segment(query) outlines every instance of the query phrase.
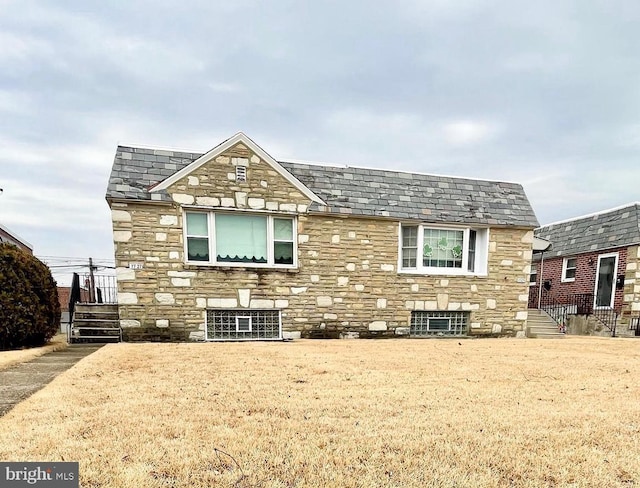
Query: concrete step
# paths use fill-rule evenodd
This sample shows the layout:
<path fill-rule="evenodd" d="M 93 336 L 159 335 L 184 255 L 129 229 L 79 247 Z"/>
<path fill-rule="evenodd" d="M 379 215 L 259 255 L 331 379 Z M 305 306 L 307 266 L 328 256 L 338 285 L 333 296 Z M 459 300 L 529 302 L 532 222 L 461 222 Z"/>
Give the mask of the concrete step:
<path fill-rule="evenodd" d="M 558 333 L 559 331 L 558 327 L 554 326 L 553 327 L 547 326 L 531 325 L 528 327 L 530 331 L 537 332 L 541 332 L 539 333 L 547 332 L 551 332 Z"/>
<path fill-rule="evenodd" d="M 565 334 L 561 333 L 556 330 L 549 330 L 529 329 L 527 333 L 527 337 L 532 338 L 565 338 Z"/>
<path fill-rule="evenodd" d="M 538 320 L 532 320 L 534 321 L 527 320 L 527 325 L 531 325 L 541 327 L 545 327 L 556 328 L 559 326 L 558 325 L 555 321 L 551 320 L 546 321 Z"/>
<path fill-rule="evenodd" d="M 119 315 L 117 311 L 74 311 L 74 317 L 89 318 L 118 318 Z"/>
<path fill-rule="evenodd" d="M 72 343 L 90 343 L 119 342 L 121 335 L 121 330 L 119 322 L 118 304 L 76 304 L 76 307 L 70 333 L 69 341 Z"/>
<path fill-rule="evenodd" d="M 77 312 L 89 312 L 94 313 L 107 312 L 118 313 L 118 304 L 96 304 L 76 303 L 74 310 Z"/>
<path fill-rule="evenodd" d="M 120 342 L 121 334 L 120 329 L 72 329 L 71 334 L 68 341 L 73 344 L 76 343 L 97 343 L 116 342 Z"/>
<path fill-rule="evenodd" d="M 550 334 L 537 334 L 534 336 L 530 336 L 530 338 L 543 339 L 564 339 L 566 334 L 558 333 L 553 334 L 549 333 Z"/>
<path fill-rule="evenodd" d="M 565 334 L 559 332 L 557 323 L 547 314 L 541 310 L 533 309 L 529 309 L 528 314 L 526 336 L 532 338 L 564 338 Z"/>
<path fill-rule="evenodd" d="M 91 331 L 106 331 L 104 332 L 113 331 L 117 331 L 119 334 L 120 328 L 121 327 L 104 327 L 100 326 L 88 327 L 81 327 L 73 326 L 71 331 L 77 331 L 80 333 L 88 333 Z"/>
<path fill-rule="evenodd" d="M 107 327 L 119 327 L 119 319 L 90 319 L 82 318 L 78 319 L 74 318 L 73 321 L 73 325 L 79 327 L 87 326 L 85 327 L 98 326 L 103 325 Z"/>

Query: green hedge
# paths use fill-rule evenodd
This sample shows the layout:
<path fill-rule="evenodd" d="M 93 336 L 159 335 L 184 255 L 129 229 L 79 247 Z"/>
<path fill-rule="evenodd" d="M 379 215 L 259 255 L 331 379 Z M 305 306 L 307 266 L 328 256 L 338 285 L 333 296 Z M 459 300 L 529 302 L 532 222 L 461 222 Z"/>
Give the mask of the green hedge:
<path fill-rule="evenodd" d="M 49 341 L 57 332 L 60 326 L 60 308 L 56 284 L 48 267 L 32 255 L 10 244 L 0 244 L 0 350 L 39 346 Z"/>

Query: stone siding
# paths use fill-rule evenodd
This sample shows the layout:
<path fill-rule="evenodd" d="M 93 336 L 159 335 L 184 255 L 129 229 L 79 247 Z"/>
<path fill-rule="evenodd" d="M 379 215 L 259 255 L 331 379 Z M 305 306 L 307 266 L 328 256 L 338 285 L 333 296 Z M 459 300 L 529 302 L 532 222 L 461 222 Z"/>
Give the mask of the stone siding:
<path fill-rule="evenodd" d="M 622 300 L 623 304 L 622 307 L 619 331 L 625 335 L 634 335 L 635 332 L 629 330 L 633 319 L 640 319 L 640 246 L 632 246 L 627 249 L 627 256 L 625 274 L 624 294 Z"/>
<path fill-rule="evenodd" d="M 397 273 L 399 222 L 393 220 L 308 214 L 308 198 L 268 164 L 240 144 L 174 184 L 169 190 L 174 205 L 120 201 L 111 201 L 121 322 L 127 339 L 163 336 L 175 339 L 203 340 L 207 308 L 281 309 L 284 335 L 290 337 L 308 336 L 319 330 L 332 330 L 342 337 L 407 335 L 412 310 L 469 312 L 469 335 L 514 336 L 524 331 L 527 317 L 527 296 L 533 234 L 532 229 L 512 228 L 490 228 L 487 276 L 420 275 Z M 297 218 L 298 267 L 294 270 L 185 264 L 184 255 L 183 214 L 185 205 L 213 209 L 241 209 L 295 214 Z M 235 182 L 234 164 L 247 166 L 247 183 Z"/>

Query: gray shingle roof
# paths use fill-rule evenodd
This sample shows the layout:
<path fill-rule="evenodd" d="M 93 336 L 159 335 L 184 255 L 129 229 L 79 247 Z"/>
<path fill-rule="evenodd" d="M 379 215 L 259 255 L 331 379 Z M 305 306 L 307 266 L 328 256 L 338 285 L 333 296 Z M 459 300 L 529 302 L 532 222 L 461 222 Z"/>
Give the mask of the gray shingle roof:
<path fill-rule="evenodd" d="M 310 211 L 403 219 L 418 219 L 423 221 L 534 227 L 539 225 L 532 208 L 521 185 L 513 183 L 470 179 L 353 167 L 326 166 L 288 162 L 279 162 L 282 166 L 323 200 L 327 205 L 312 203 Z M 106 194 L 108 199 L 119 199 L 171 201 L 165 190 L 149 194 L 148 189 L 197 159 L 202 154 L 118 146 Z"/>
<path fill-rule="evenodd" d="M 605 250 L 620 247 L 626 247 L 631 245 L 640 244 L 640 203 L 636 202 L 622 207 L 543 226 L 535 230 L 534 235 L 551 241 L 552 247 L 549 254 L 555 256 L 569 256 L 588 252 Z"/>
<path fill-rule="evenodd" d="M 282 162 L 282 165 L 328 204 L 328 209 L 315 203 L 311 208 L 337 213 L 371 216 L 381 216 L 402 219 L 416 219 L 437 222 L 458 222 L 500 225 L 536 226 L 537 220 L 521 185 L 510 183 L 478 180 L 354 167 L 338 167 Z"/>

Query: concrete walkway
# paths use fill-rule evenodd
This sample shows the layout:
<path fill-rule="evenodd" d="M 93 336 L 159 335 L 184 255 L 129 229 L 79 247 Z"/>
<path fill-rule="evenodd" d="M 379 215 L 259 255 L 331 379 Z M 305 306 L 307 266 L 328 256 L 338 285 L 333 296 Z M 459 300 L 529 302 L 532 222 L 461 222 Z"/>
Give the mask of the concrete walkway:
<path fill-rule="evenodd" d="M 14 366 L 0 372 L 0 416 L 5 414 L 18 403 L 44 387 L 58 375 L 70 368 L 83 358 L 99 349 L 104 344 L 82 344 L 80 345 L 71 345 L 63 350 L 51 352 Z"/>

